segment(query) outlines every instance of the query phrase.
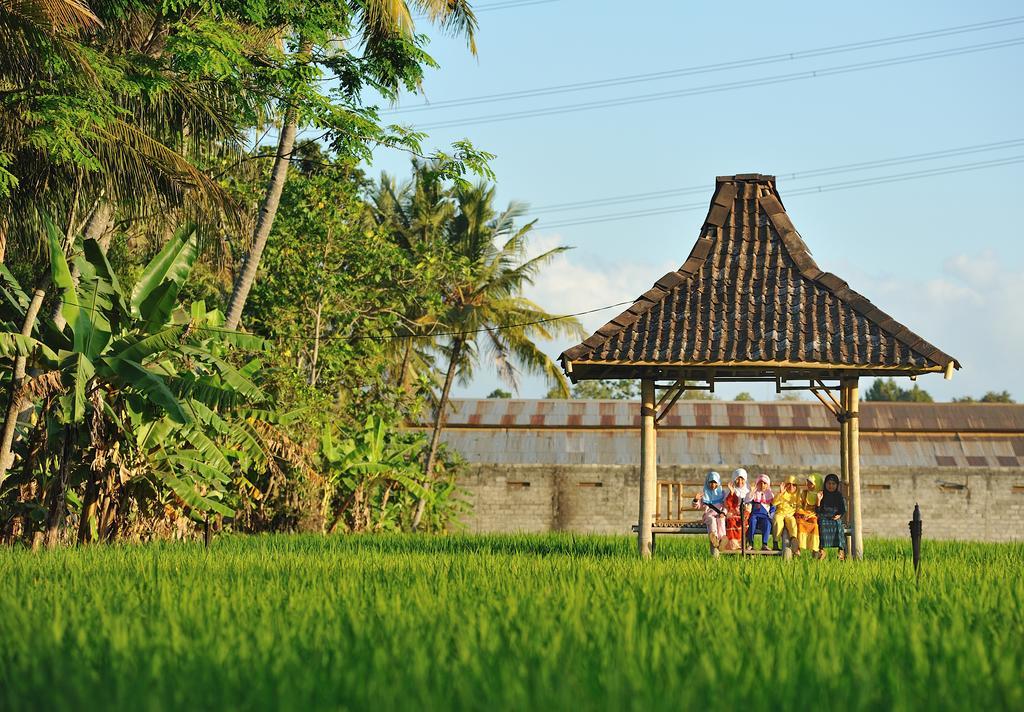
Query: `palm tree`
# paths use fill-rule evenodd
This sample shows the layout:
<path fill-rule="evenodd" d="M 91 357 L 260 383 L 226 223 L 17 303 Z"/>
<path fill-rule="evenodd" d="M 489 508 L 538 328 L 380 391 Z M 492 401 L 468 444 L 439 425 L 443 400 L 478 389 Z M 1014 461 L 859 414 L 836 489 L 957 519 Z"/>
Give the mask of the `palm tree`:
<path fill-rule="evenodd" d="M 420 12 L 432 23 L 447 31 L 465 36 L 474 56 L 476 52 L 475 41 L 476 20 L 467 0 L 371 0 L 349 3 L 356 18 L 356 32 L 360 35 L 365 57 L 386 56 L 394 51 L 393 42 L 396 38 L 409 41 L 414 35 L 414 25 L 410 7 Z M 298 98 L 301 93 L 297 91 L 283 103 L 284 112 L 272 169 L 254 226 L 249 250 L 243 258 L 235 280 L 227 311 L 226 328 L 237 329 L 279 207 L 299 124 Z M 300 77 L 311 60 L 315 43 L 298 29 L 294 60 Z M 399 76 L 376 78 L 377 89 L 396 97 L 401 83 Z"/>
<path fill-rule="evenodd" d="M 494 207 L 495 187 L 484 184 L 457 188 L 454 194 L 459 211 L 447 226 L 446 244 L 452 264 L 449 283 L 444 288 L 447 307 L 439 319 L 446 330 L 442 349 L 448 364 L 434 420 L 425 468 L 425 489 L 430 490 L 451 389 L 456 376 L 467 381 L 477 365 L 485 361 L 493 367 L 502 381 L 517 391 L 519 369 L 543 375 L 567 395 L 568 386 L 560 369 L 536 344 L 539 339 L 549 340 L 558 336 L 585 337 L 583 326 L 574 318 L 560 318 L 545 311 L 538 305 L 522 296 L 523 289 L 532 283 L 536 274 L 556 256 L 570 248 L 558 247 L 532 257 L 528 256 L 528 240 L 534 221 L 516 229 L 515 221 L 525 213 L 525 206 L 514 202 L 499 214 Z M 418 529 L 427 499 L 421 497 L 413 517 L 411 528 Z"/>

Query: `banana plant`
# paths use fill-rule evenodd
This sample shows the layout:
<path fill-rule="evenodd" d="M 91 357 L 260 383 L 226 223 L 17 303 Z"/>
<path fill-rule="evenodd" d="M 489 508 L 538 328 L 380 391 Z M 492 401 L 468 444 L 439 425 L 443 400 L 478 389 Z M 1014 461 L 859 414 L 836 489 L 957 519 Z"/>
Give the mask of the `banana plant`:
<path fill-rule="evenodd" d="M 329 529 L 333 531 L 351 506 L 352 528 L 358 530 L 371 527 L 371 508 L 374 504 L 380 511 L 378 525 L 383 520 L 389 499 L 396 488 L 401 488 L 417 497 L 430 496 L 420 480 L 422 473 L 416 457 L 426 443 L 421 435 L 410 441 L 399 441 L 382 417 L 370 415 L 360 429 L 347 437 L 339 437 L 335 425 L 325 426 L 321 432 L 317 465 L 326 483 L 322 506 L 323 516 L 334 515 Z M 340 495 L 344 502 L 331 513 L 331 505 Z"/>
<path fill-rule="evenodd" d="M 230 486 L 245 470 L 267 466 L 266 422 L 273 420 L 264 391 L 259 385 L 260 360 L 251 359 L 237 366 L 239 351 L 257 352 L 265 347 L 260 338 L 224 328 L 224 315 L 198 302 L 182 308 L 177 299 L 197 256 L 197 236 L 192 226 L 180 229 L 146 267 L 129 295 L 121 286 L 102 249 L 93 239 L 84 241 L 76 264 L 79 277 L 77 284 L 65 257 L 59 233 L 51 228 L 49 237 L 52 284 L 58 289 L 64 323 L 60 328 L 51 320 L 43 321 L 32 336 L 21 336 L 13 328 L 28 299 L 7 270 L 0 270 L 0 357 L 30 353 L 35 373 L 59 375 L 59 395 L 40 402 L 38 416 L 48 421 L 49 442 L 61 442 L 42 463 L 72 459 L 56 470 L 75 468 L 72 477 L 50 477 L 46 485 L 52 518 L 62 517 L 67 489 L 85 483 L 79 539 L 88 539 L 97 528 L 93 519 L 99 498 L 112 496 L 111 488 L 142 477 L 153 487 L 170 489 L 194 514 L 216 513 L 231 517 Z M 129 446 L 140 464 L 129 477 L 110 478 L 106 452 L 114 441 Z M 33 476 L 32 472 L 22 472 L 21 481 Z"/>

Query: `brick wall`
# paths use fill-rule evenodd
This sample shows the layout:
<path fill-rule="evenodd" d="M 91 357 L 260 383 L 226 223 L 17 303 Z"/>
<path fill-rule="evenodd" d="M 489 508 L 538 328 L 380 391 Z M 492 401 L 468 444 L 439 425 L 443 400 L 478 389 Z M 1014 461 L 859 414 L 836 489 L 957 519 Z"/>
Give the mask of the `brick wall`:
<path fill-rule="evenodd" d="M 627 465 L 542 465 L 472 464 L 460 481 L 474 510 L 462 520 L 470 532 L 538 532 L 558 530 L 600 533 L 628 533 L 638 517 L 639 467 Z M 865 536 L 903 537 L 908 535 L 907 523 L 916 502 L 921 506 L 926 538 L 998 541 L 1024 541 L 1024 468 L 964 468 L 871 468 L 862 470 L 862 502 Z M 695 495 L 708 467 L 659 466 L 658 479 L 686 481 Z M 785 473 L 764 468 L 776 483 L 782 474 L 806 474 L 814 470 L 788 469 Z M 715 466 L 726 477 L 730 470 Z"/>

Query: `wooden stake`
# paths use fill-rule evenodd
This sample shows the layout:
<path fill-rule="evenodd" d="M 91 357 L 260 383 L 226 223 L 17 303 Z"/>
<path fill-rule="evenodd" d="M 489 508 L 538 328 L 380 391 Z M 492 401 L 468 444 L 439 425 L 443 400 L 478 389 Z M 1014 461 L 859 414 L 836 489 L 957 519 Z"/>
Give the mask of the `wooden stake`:
<path fill-rule="evenodd" d="M 641 381 L 641 467 L 638 533 L 638 546 L 640 555 L 644 558 L 650 558 L 652 551 L 652 529 L 657 485 L 656 474 L 655 388 L 655 380 L 645 379 Z"/>

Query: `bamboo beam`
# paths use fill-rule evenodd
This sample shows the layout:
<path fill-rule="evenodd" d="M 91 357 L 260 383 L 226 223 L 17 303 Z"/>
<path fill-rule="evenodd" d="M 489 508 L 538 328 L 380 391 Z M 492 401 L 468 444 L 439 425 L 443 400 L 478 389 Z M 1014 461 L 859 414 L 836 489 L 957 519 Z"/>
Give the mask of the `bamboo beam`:
<path fill-rule="evenodd" d="M 641 464 L 638 539 L 639 554 L 644 558 L 650 558 L 652 551 L 652 529 L 655 504 L 655 493 L 657 486 L 656 471 L 655 382 L 651 379 L 642 379 L 641 384 Z"/>
<path fill-rule="evenodd" d="M 660 412 L 656 414 L 655 422 L 660 422 L 667 414 L 687 389 L 686 385 L 680 385 L 674 393 L 668 404 L 663 407 Z"/>
<path fill-rule="evenodd" d="M 831 401 L 835 401 L 830 397 L 827 401 L 817 388 L 810 388 L 811 391 L 826 408 L 836 416 L 839 417 L 839 412 Z"/>
<path fill-rule="evenodd" d="M 840 402 L 836 400 L 830 389 L 820 380 L 815 382 L 824 390 L 824 392 L 837 410 L 841 410 L 841 406 Z"/>

